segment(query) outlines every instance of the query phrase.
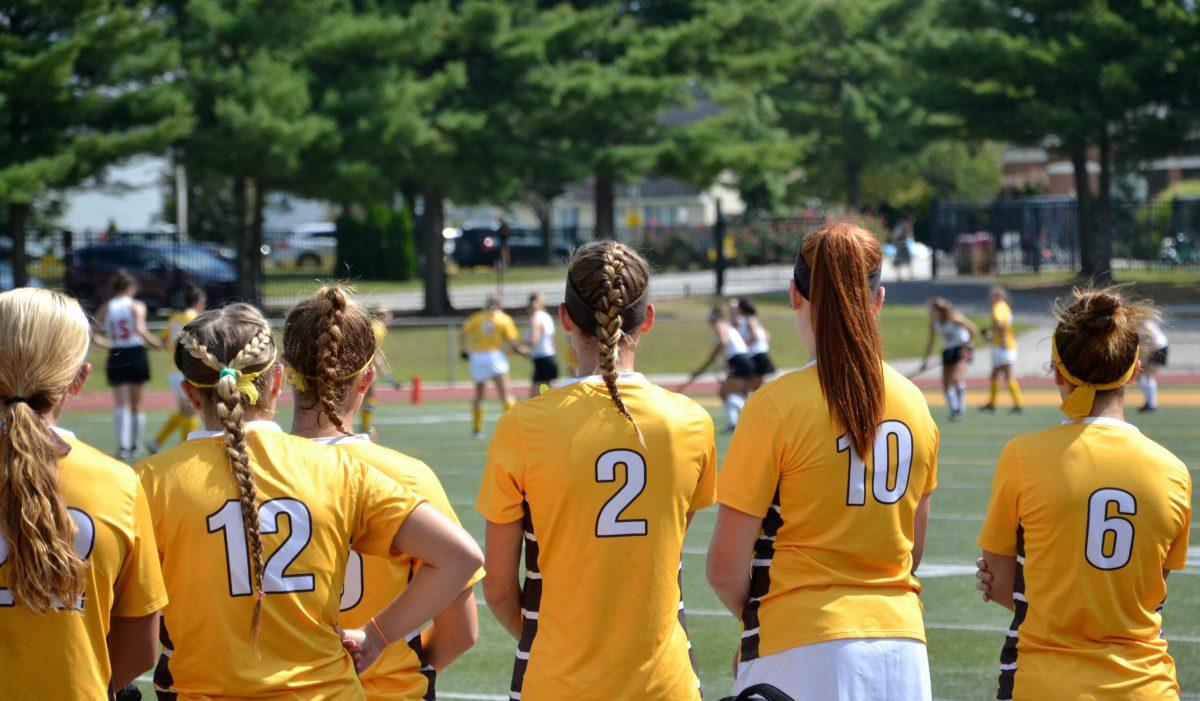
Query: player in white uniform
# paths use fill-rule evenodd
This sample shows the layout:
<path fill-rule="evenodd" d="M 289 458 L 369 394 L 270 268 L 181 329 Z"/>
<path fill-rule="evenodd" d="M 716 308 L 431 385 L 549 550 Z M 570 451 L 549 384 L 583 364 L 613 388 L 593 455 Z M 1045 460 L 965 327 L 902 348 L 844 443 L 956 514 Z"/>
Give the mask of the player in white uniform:
<path fill-rule="evenodd" d="M 538 396 L 542 385 L 553 386 L 559 377 L 559 368 L 557 359 L 554 318 L 545 309 L 545 298 L 543 293 L 538 292 L 531 295 L 529 304 L 530 318 L 530 332 L 526 342 L 533 365 L 530 397 Z"/>
<path fill-rule="evenodd" d="M 757 310 L 748 298 L 737 298 L 730 302 L 730 313 L 738 331 L 746 341 L 748 354 L 754 367 L 754 376 L 750 383 L 750 390 L 753 391 L 761 387 L 766 378 L 774 374 L 776 369 L 770 355 L 770 335 L 757 316 Z"/>
<path fill-rule="evenodd" d="M 715 344 L 710 354 L 702 364 L 677 391 L 681 392 L 707 370 L 719 356 L 724 356 L 727 366 L 727 375 L 717 389 L 726 413 L 727 423 L 726 431 L 734 431 L 742 408 L 752 389 L 752 383 L 755 377 L 754 365 L 748 352 L 748 347 L 741 333 L 730 323 L 721 307 L 714 307 L 709 313 L 709 322 L 715 334 Z"/>
<path fill-rule="evenodd" d="M 973 352 L 971 342 L 978 333 L 977 327 L 943 298 L 935 298 L 930 305 L 931 319 L 929 336 L 920 368 L 916 374 L 926 371 L 936 336 L 940 336 L 943 344 L 942 359 L 942 383 L 951 421 L 957 421 L 963 416 L 965 405 L 965 372 Z"/>
<path fill-rule="evenodd" d="M 113 389 L 114 401 L 114 418 L 118 449 L 116 454 L 118 458 L 129 459 L 137 453 L 145 431 L 145 416 L 141 409 L 142 390 L 150 375 L 146 346 L 161 348 L 160 342 L 146 329 L 147 310 L 144 303 L 135 299 L 138 289 L 136 279 L 124 270 L 116 272 L 111 284 L 112 297 L 99 311 L 97 321 L 102 331 L 94 334 L 96 344 L 110 349 L 106 367 L 106 379 Z"/>
<path fill-rule="evenodd" d="M 1150 318 L 1143 321 L 1140 329 L 1141 343 L 1143 355 L 1141 372 L 1137 380 L 1145 399 L 1143 406 L 1138 411 L 1144 413 L 1158 411 L 1158 388 L 1157 373 L 1168 363 L 1168 340 L 1158 320 Z"/>

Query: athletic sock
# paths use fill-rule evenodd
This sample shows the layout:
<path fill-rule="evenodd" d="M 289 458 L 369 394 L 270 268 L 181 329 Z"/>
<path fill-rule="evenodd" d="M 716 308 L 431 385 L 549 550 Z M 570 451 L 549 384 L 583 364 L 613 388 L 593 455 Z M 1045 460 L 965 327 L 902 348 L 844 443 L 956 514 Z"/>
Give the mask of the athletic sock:
<path fill-rule="evenodd" d="M 948 410 L 953 414 L 958 412 L 958 407 L 957 392 L 955 387 L 951 386 L 944 390 L 944 394 Z"/>
<path fill-rule="evenodd" d="M 516 404 L 515 400 L 510 397 L 503 400 L 505 411 L 512 408 Z"/>
<path fill-rule="evenodd" d="M 728 425 L 731 429 L 736 427 L 740 416 L 740 413 L 745 403 L 745 397 L 739 394 L 731 394 L 725 398 L 724 403 Z"/>
<path fill-rule="evenodd" d="M 1158 399 L 1157 395 L 1158 389 L 1158 384 L 1156 378 L 1151 377 L 1146 379 L 1146 384 L 1144 390 L 1147 406 L 1153 408 L 1157 408 L 1158 404 Z"/>
<path fill-rule="evenodd" d="M 138 412 L 133 423 L 133 433 L 131 443 L 131 448 L 135 450 L 140 448 L 145 435 L 146 423 L 146 416 L 144 412 Z"/>
<path fill-rule="evenodd" d="M 955 385 L 955 390 L 957 394 L 957 405 L 960 412 L 964 410 L 965 406 L 965 402 L 966 382 L 960 382 Z"/>
<path fill-rule="evenodd" d="M 991 379 L 989 399 L 987 406 L 995 406 L 999 390 L 999 378 L 995 377 Z"/>
<path fill-rule="evenodd" d="M 473 431 L 476 433 L 480 433 L 483 427 L 484 411 L 482 407 L 472 407 L 473 427 Z"/>
<path fill-rule="evenodd" d="M 127 451 L 132 449 L 133 427 L 133 418 L 131 410 L 123 407 L 115 410 L 114 414 L 116 427 L 117 442 L 120 450 Z"/>
<path fill-rule="evenodd" d="M 1013 400 L 1014 408 L 1023 408 L 1023 401 L 1021 391 L 1017 380 L 1015 377 L 1011 377 L 1008 382 L 1008 388 Z"/>
<path fill-rule="evenodd" d="M 365 433 L 371 429 L 375 407 L 373 403 L 364 403 L 361 408 L 360 413 L 360 417 L 361 431 Z"/>
<path fill-rule="evenodd" d="M 186 440 L 188 435 L 193 432 L 201 430 L 201 418 L 197 414 L 196 416 L 184 417 L 182 421 L 182 425 L 183 439 Z"/>
<path fill-rule="evenodd" d="M 181 413 L 175 412 L 165 421 L 154 439 L 154 443 L 160 446 L 165 443 L 170 436 L 178 429 L 181 428 L 185 419 Z"/>

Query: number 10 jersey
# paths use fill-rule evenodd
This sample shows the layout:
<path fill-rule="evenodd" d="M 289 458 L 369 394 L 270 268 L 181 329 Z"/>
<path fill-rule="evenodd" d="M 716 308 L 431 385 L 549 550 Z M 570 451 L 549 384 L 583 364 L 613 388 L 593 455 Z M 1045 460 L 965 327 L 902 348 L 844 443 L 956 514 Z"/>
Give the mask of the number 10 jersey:
<path fill-rule="evenodd" d="M 502 416 L 491 445 L 476 507 L 492 523 L 524 521 L 526 578 L 522 594 L 523 635 L 519 643 L 510 698 L 528 701 L 639 699 L 643 701 L 683 701 L 700 698 L 696 674 L 691 663 L 681 598 L 680 562 L 688 513 L 712 505 L 715 459 L 713 423 L 708 413 L 691 400 L 648 383 L 640 374 L 628 373 L 619 378 L 620 395 L 646 438 L 643 446 L 629 422 L 615 407 L 603 382 L 597 377 L 586 378 L 519 404 Z"/>

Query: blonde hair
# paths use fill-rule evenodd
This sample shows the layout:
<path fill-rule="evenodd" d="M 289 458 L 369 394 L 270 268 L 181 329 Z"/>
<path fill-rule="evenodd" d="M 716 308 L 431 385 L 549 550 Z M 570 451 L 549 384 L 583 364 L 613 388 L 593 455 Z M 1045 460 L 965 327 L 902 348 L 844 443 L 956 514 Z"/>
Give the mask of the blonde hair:
<path fill-rule="evenodd" d="M 284 359 L 291 371 L 304 378 L 303 389 L 298 387 L 297 391 L 320 404 L 322 413 L 341 433 L 349 433 L 341 418 L 341 411 L 346 402 L 351 384 L 373 359 L 378 348 L 371 317 L 350 295 L 348 290 L 339 285 L 331 285 L 322 288 L 312 297 L 300 303 L 289 312 L 285 325 L 283 339 Z"/>
<path fill-rule="evenodd" d="M 266 371 L 273 366 L 275 359 L 274 341 L 267 321 L 257 309 L 247 304 L 233 304 L 201 315 L 185 326 L 174 354 L 175 364 L 186 379 L 198 389 L 208 406 L 213 407 L 224 428 L 225 451 L 238 492 L 242 519 L 249 547 L 256 600 L 251 623 L 251 630 L 256 643 L 261 615 L 264 557 L 258 517 L 257 492 L 246 449 L 244 412 L 247 401 L 237 385 L 239 375 L 259 374 L 254 383 L 259 392 L 258 405 L 268 400 L 271 377 Z"/>
<path fill-rule="evenodd" d="M 73 607 L 84 589 L 86 564 L 73 549 L 77 528 L 62 497 L 60 467 L 61 441 L 53 434 L 44 416 L 60 404 L 85 361 L 90 335 L 88 320 L 77 302 L 61 294 L 41 289 L 23 288 L 0 294 L 0 418 L 0 527 L 10 547 L 7 582 L 15 603 L 40 614 L 60 606 Z"/>
<path fill-rule="evenodd" d="M 568 310 L 572 319 L 581 330 L 596 337 L 598 352 L 598 368 L 616 408 L 632 425 L 643 443 L 644 439 L 640 429 L 625 405 L 617 385 L 617 363 L 622 342 L 636 342 L 637 331 L 646 316 L 644 300 L 649 282 L 649 266 L 641 256 L 626 245 L 610 240 L 590 242 L 576 250 L 572 256 L 568 268 L 569 286 L 591 310 L 592 318 L 577 319 L 569 303 Z"/>

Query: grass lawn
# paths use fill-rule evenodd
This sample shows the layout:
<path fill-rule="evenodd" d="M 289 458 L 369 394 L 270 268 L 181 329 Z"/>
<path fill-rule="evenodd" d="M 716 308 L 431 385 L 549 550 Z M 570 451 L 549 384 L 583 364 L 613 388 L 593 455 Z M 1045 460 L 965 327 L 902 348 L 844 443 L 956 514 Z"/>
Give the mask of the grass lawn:
<path fill-rule="evenodd" d="M 1181 268 L 1168 269 L 1119 270 L 1113 272 L 1117 283 L 1130 284 L 1135 295 L 1148 298 L 1157 304 L 1194 303 L 1200 298 L 1200 269 Z M 999 281 L 1013 290 L 1046 290 L 1060 293 L 1069 290 L 1072 285 L 1085 284 L 1086 280 L 1079 280 L 1075 273 L 1062 271 L 1037 274 L 1023 273 L 999 276 Z"/>
<path fill-rule="evenodd" d="M 993 697 L 997 675 L 996 661 L 1011 614 L 997 606 L 982 603 L 975 592 L 972 563 L 978 552 L 974 540 L 983 519 L 994 462 L 1002 446 L 1012 435 L 1052 425 L 1061 418 L 1050 406 L 1034 406 L 1027 415 L 985 417 L 972 412 L 964 422 L 942 425 L 939 489 L 935 496 L 926 552 L 921 573 L 935 699 L 971 701 Z M 462 522 L 480 540 L 485 524 L 473 507 L 488 443 L 467 440 L 470 419 L 463 403 L 381 407 L 376 419 L 382 443 L 426 460 L 438 473 Z M 737 621 L 724 612 L 704 579 L 704 554 L 714 523 L 714 509 L 698 513 L 688 536 L 684 556 L 684 581 L 689 627 L 707 699 L 720 698 L 731 690 L 730 660 L 739 632 Z M 475 699 L 506 699 L 515 643 L 482 608 L 480 643 L 438 678 L 442 698 Z M 1200 699 L 1200 570 L 1194 557 L 1189 570 L 1171 576 L 1165 626 L 1187 699 Z M 1194 480 L 1200 473 L 1200 408 L 1193 404 L 1180 408 L 1168 408 L 1153 416 L 1135 415 L 1133 420 L 1151 437 L 1164 444 L 1192 466 Z M 111 416 L 106 412 L 68 413 L 62 423 L 105 450 L 112 446 Z M 727 433 L 718 438 L 722 454 L 728 443 Z M 153 414 L 150 426 L 156 426 L 163 414 Z M 1200 537 L 1200 529 L 1194 524 L 1192 538 Z M 489 420 L 494 421 L 496 408 L 491 404 Z M 944 410 L 935 407 L 934 416 L 940 419 Z M 281 416 L 285 429 L 290 418 Z M 976 405 L 982 397 L 970 397 Z"/>
<path fill-rule="evenodd" d="M 639 342 L 639 368 L 649 374 L 686 373 L 695 369 L 711 350 L 714 337 L 705 319 L 711 302 L 703 299 L 666 300 L 657 304 L 658 324 Z M 449 344 L 457 343 L 457 325 L 424 326 L 406 324 L 394 327 L 385 340 L 384 349 L 397 378 L 406 382 L 417 375 L 424 381 L 444 382 L 449 380 L 451 364 L 458 382 L 469 382 L 466 366 Z M 881 317 L 886 356 L 890 358 L 909 358 L 922 354 L 928 333 L 928 314 L 925 306 L 885 305 Z M 783 295 L 758 298 L 760 318 L 776 342 L 772 355 L 780 368 L 797 367 L 808 360 L 795 337 L 794 318 Z M 151 351 L 151 389 L 166 389 L 167 353 Z M 87 386 L 88 390 L 102 391 L 106 388 L 103 371 L 107 350 L 93 347 L 89 357 L 96 369 Z M 519 357 L 513 357 L 513 380 L 526 381 L 531 375 L 531 363 Z M 558 333 L 559 349 L 566 349 L 566 339 L 560 328 Z M 972 320 L 982 328 L 988 322 L 980 316 Z M 528 319 L 517 316 L 517 323 L 523 326 Z M 1016 324 L 1018 334 L 1025 327 Z"/>

